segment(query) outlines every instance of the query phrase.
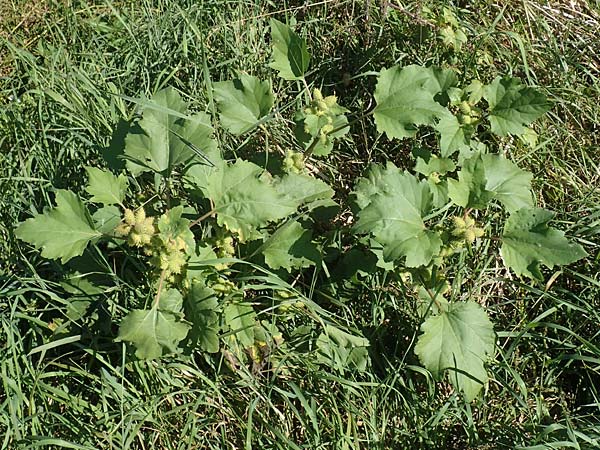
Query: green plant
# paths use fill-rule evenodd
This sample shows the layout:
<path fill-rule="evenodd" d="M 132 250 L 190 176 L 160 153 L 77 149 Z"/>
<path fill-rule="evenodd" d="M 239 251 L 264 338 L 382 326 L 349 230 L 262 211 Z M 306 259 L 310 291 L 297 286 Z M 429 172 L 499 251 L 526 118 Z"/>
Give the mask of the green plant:
<path fill-rule="evenodd" d="M 472 401 L 488 378 L 485 363 L 494 353 L 495 333 L 485 310 L 464 286 L 475 276 L 467 262 L 477 254 L 499 252 L 504 264 L 518 276 L 542 280 L 541 267 L 572 263 L 586 255 L 582 247 L 567 240 L 562 232 L 547 226 L 554 214 L 536 206 L 531 190 L 532 175 L 493 150 L 496 137 L 527 134 L 530 124 L 550 109 L 544 96 L 514 78 L 497 78 L 487 86 L 475 80 L 463 88 L 453 70 L 418 66 L 394 67 L 380 71 L 374 95 L 377 107 L 356 117 L 355 121 L 372 115 L 378 131 L 393 139 L 416 138 L 414 172 L 403 171 L 389 161 L 385 166 L 373 165 L 357 183 L 350 199 L 341 198 L 308 167 L 318 165 L 318 157 L 327 157 L 352 124 L 334 95 L 326 96 L 317 88 L 311 90 L 305 77 L 310 58 L 305 41 L 285 24 L 272 20 L 273 58 L 272 66 L 284 80 L 303 82 L 304 101 L 293 116 L 296 144 L 272 143 L 269 127 L 284 121 L 270 83 L 241 72 L 235 80 L 213 84 L 213 92 L 218 108 L 220 125 L 233 135 L 265 144 L 268 157 L 264 165 L 221 153 L 208 114 L 191 112 L 174 88 L 160 90 L 144 106 L 141 119 L 130 123 L 121 148 L 114 148 L 126 162 L 128 174 L 88 167 L 87 203 L 72 191 L 56 190 L 56 207 L 21 223 L 15 235 L 42 250 L 42 256 L 68 263 L 84 257 L 92 244 L 119 270 L 125 282 L 142 285 L 147 299 L 127 306 L 117 337 L 133 346 L 137 358 L 156 358 L 185 349 L 215 352 L 224 347 L 231 363 L 261 366 L 266 358 L 277 359 L 276 347 L 286 345 L 280 324 L 297 315 L 304 317 L 292 333 L 309 335 L 318 328 L 312 348 L 322 362 L 342 371 L 348 368 L 364 369 L 368 363 L 368 339 L 324 320 L 322 311 L 309 294 L 312 281 L 326 294 L 327 287 L 319 268 L 337 264 L 322 257 L 333 245 L 333 233 L 316 233 L 328 223 L 328 209 L 351 209 L 353 223 L 339 230 L 344 249 L 358 247 L 375 256 L 377 269 L 389 273 L 389 279 L 415 293 L 423 325 L 415 350 L 424 366 L 438 378 L 448 372 L 450 381 Z M 76 288 L 84 293 L 113 281 L 79 279 Z M 437 132 L 436 145 L 420 137 L 428 126 Z M 78 278 L 75 263 L 72 278 Z"/>

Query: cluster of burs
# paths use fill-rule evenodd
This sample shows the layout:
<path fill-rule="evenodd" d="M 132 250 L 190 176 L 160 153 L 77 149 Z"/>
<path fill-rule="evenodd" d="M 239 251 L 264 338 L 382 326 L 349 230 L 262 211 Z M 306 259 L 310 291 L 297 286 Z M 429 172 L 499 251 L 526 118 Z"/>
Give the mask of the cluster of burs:
<path fill-rule="evenodd" d="M 164 271 L 166 277 L 172 277 L 177 274 L 181 273 L 186 261 L 187 244 L 182 236 L 166 236 L 159 232 L 155 218 L 146 216 L 146 213 L 143 207 L 138 207 L 135 212 L 130 209 L 125 209 L 120 223 L 115 229 L 116 236 L 126 238 L 129 245 L 135 247 L 142 248 L 144 252 L 147 256 L 151 256 L 150 263 L 160 271 Z"/>

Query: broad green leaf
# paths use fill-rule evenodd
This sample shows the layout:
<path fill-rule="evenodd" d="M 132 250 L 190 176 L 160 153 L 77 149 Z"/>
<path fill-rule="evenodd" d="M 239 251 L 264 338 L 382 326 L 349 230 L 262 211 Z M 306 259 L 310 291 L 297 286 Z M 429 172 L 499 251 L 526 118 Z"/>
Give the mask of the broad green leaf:
<path fill-rule="evenodd" d="M 465 208 L 474 208 L 481 209 L 485 208 L 493 197 L 494 193 L 486 190 L 486 182 L 485 169 L 481 154 L 477 153 L 476 155 L 463 162 L 462 168 L 458 174 L 458 180 L 452 179 L 448 179 L 448 193 L 451 200 L 456 204 Z"/>
<path fill-rule="evenodd" d="M 328 184 L 309 175 L 293 173 L 289 173 L 282 177 L 275 185 L 276 190 L 289 201 L 289 202 L 296 209 L 303 205 L 308 205 L 309 209 L 312 204 L 322 200 L 331 199 L 334 194 L 333 190 Z"/>
<path fill-rule="evenodd" d="M 158 309 L 162 311 L 166 311 L 178 314 L 183 311 L 183 298 L 181 294 L 177 289 L 172 288 L 167 290 L 163 290 L 160 294 L 158 305 Z"/>
<path fill-rule="evenodd" d="M 281 219 L 294 212 L 297 207 L 293 202 L 274 187 L 271 181 L 267 176 L 261 177 L 264 169 L 248 161 L 237 160 L 235 164 L 226 166 L 222 170 L 211 173 L 207 181 L 206 194 L 213 202 L 217 217 L 218 224 L 238 234 L 241 242 L 259 237 L 257 230 L 271 222 Z"/>
<path fill-rule="evenodd" d="M 186 300 L 186 307 L 187 315 L 193 324 L 189 336 L 193 347 L 198 346 L 203 350 L 212 353 L 218 352 L 219 348 L 219 318 L 217 314 L 218 306 L 218 301 L 214 291 L 206 286 L 203 282 L 193 281 Z"/>
<path fill-rule="evenodd" d="M 513 212 L 523 207 L 533 207 L 533 197 L 531 193 L 531 184 L 532 174 L 521 169 L 503 156 L 478 153 L 463 162 L 463 166 L 458 175 L 460 180 L 449 179 L 449 196 L 455 204 L 464 207 L 484 209 L 491 200 L 496 199 L 501 202 L 508 212 Z"/>
<path fill-rule="evenodd" d="M 118 339 L 132 343 L 136 349 L 135 353 L 138 358 L 143 359 L 155 359 L 169 353 L 176 353 L 178 350 L 178 345 L 186 336 L 190 329 L 190 325 L 181 321 L 180 315 L 172 312 L 160 310 L 156 306 L 149 310 L 132 310 L 122 321 L 120 325 Z"/>
<path fill-rule="evenodd" d="M 386 189 L 371 196 L 371 202 L 359 212 L 355 231 L 361 233 L 371 233 L 377 242 L 383 245 L 384 257 L 387 261 L 406 257 L 406 265 L 411 268 L 429 264 L 432 258 L 439 253 L 442 243 L 438 234 L 426 228 L 422 218 L 430 209 L 432 197 L 426 181 L 419 182 L 414 176 L 406 172 L 395 177 L 389 177 L 390 184 Z"/>
<path fill-rule="evenodd" d="M 495 337 L 492 324 L 487 315 L 478 303 L 471 302 L 450 304 L 447 312 L 443 312 L 438 315 L 429 317 L 421 326 L 421 335 L 415 347 L 415 352 L 425 367 L 438 377 L 448 370 L 450 380 L 454 386 L 463 391 L 466 401 L 470 402 L 477 396 L 488 377 L 484 364 L 488 356 L 494 353 Z"/>
<path fill-rule="evenodd" d="M 278 71 L 278 75 L 285 80 L 298 80 L 303 78 L 309 65 L 310 55 L 307 49 L 306 41 L 299 36 L 287 25 L 275 19 L 271 19 L 270 23 L 273 48 L 272 59 L 274 60 L 270 63 L 270 67 Z"/>
<path fill-rule="evenodd" d="M 429 78 L 424 86 L 432 95 L 436 96 L 436 100 L 445 106 L 447 102 L 446 96 L 448 92 L 456 87 L 458 80 L 454 71 L 450 69 L 445 69 L 438 67 L 423 68 L 429 72 Z"/>
<path fill-rule="evenodd" d="M 232 331 L 239 342 L 244 347 L 251 347 L 254 343 L 254 334 L 256 318 L 256 314 L 250 304 L 240 302 L 235 303 L 230 303 L 224 307 L 224 319 L 227 326 Z"/>
<path fill-rule="evenodd" d="M 371 201 L 374 195 L 389 192 L 393 190 L 394 180 L 402 175 L 402 171 L 395 166 L 391 161 L 387 161 L 385 168 L 378 164 L 371 164 L 365 177 L 360 178 L 353 193 L 356 205 L 361 209 L 365 208 Z"/>
<path fill-rule="evenodd" d="M 312 241 L 312 234 L 310 230 L 303 228 L 301 224 L 296 221 L 291 221 L 282 226 L 266 240 L 262 247 L 262 252 L 268 266 L 275 270 L 281 268 L 285 269 L 289 271 L 295 268 L 304 268 L 314 265 L 320 261 L 320 253 L 317 247 Z"/>
<path fill-rule="evenodd" d="M 415 171 L 424 175 L 429 176 L 435 174 L 443 175 L 449 172 L 453 172 L 456 168 L 455 163 L 451 159 L 444 157 L 439 157 L 435 155 L 427 155 L 425 158 L 420 156 L 417 159 L 415 166 Z"/>
<path fill-rule="evenodd" d="M 221 124 L 229 131 L 236 135 L 242 134 L 254 128 L 259 120 L 269 113 L 273 105 L 274 98 L 269 81 L 261 81 L 257 78 L 243 73 L 241 73 L 238 79 L 231 81 L 218 82 L 213 84 L 214 94 L 219 108 Z"/>
<path fill-rule="evenodd" d="M 170 175 L 174 167 L 195 158 L 202 161 L 204 155 L 211 152 L 217 144 L 211 137 L 213 131 L 209 116 L 203 113 L 196 114 L 187 119 L 179 117 L 187 113 L 187 105 L 174 88 L 166 88 L 156 93 L 152 99 L 153 107 L 146 107 L 143 112 L 143 118 L 135 125 L 131 127 L 125 141 L 125 148 L 124 153 L 127 158 L 127 167 L 134 176 L 147 171 L 153 171 L 166 176 Z"/>
<path fill-rule="evenodd" d="M 441 156 L 446 157 L 450 156 L 455 152 L 468 147 L 470 138 L 465 132 L 464 128 L 460 124 L 457 118 L 452 114 L 447 114 L 442 117 L 435 127 L 440 134 L 440 144 Z"/>
<path fill-rule="evenodd" d="M 113 205 L 108 205 L 110 206 L 105 206 L 95 211 L 92 217 L 94 224 L 94 228 L 101 233 L 106 234 L 111 234 L 119 223 L 121 222 L 121 210 L 117 207 Z"/>
<path fill-rule="evenodd" d="M 428 68 L 412 65 L 403 68 L 396 66 L 381 71 L 379 77 L 374 95 L 377 103 L 374 112 L 374 116 L 378 131 L 387 134 L 388 138 L 402 138 L 414 136 L 417 125 L 435 125 L 435 120 L 449 114 L 448 110 L 434 99 L 434 96 L 452 84 L 451 76 L 445 71 L 441 72 Z"/>
<path fill-rule="evenodd" d="M 551 107 L 543 94 L 532 88 L 523 85 L 518 78 L 504 77 L 497 77 L 492 83 L 484 88 L 484 97 L 489 105 L 489 119 L 492 131 L 497 135 L 504 136 L 511 134 L 519 135 L 525 132 L 525 127 L 548 111 Z"/>
<path fill-rule="evenodd" d="M 540 264 L 552 268 L 556 265 L 564 265 L 572 263 L 588 255 L 582 246 L 571 242 L 565 237 L 563 232 L 550 227 L 546 224 L 555 216 L 553 212 L 540 208 L 523 208 L 513 213 L 506 221 L 502 238 L 502 246 L 500 252 L 506 266 L 512 269 L 516 274 L 540 280 L 544 279 L 540 270 Z"/>
<path fill-rule="evenodd" d="M 128 187 L 128 178 L 123 174 L 116 176 L 109 171 L 91 167 L 85 167 L 89 178 L 86 190 L 92 196 L 90 200 L 97 203 L 101 203 L 105 205 L 122 204 Z"/>
<path fill-rule="evenodd" d="M 521 169 L 515 164 L 503 156 L 490 154 L 483 154 L 482 159 L 485 170 L 486 185 L 485 189 L 494 193 L 494 198 L 501 202 L 508 212 L 513 212 L 524 207 L 533 207 L 534 203 L 531 191 L 531 182 L 533 175 L 529 172 Z"/>
<path fill-rule="evenodd" d="M 45 213 L 37 215 L 21 223 L 15 231 L 15 235 L 20 239 L 33 245 L 38 249 L 42 250 L 42 256 L 52 259 L 60 258 L 63 264 L 75 256 L 82 255 L 89 242 L 102 236 L 101 232 L 95 229 L 88 210 L 76 194 L 66 190 L 56 190 L 56 207 Z"/>
<path fill-rule="evenodd" d="M 185 172 L 183 177 L 184 185 L 189 192 L 193 192 L 200 196 L 204 197 L 207 196 L 207 188 L 209 176 L 215 172 L 222 170 L 226 166 L 226 162 L 223 159 L 220 152 L 216 146 L 204 152 L 205 159 L 200 159 L 195 163 L 189 166 Z"/>

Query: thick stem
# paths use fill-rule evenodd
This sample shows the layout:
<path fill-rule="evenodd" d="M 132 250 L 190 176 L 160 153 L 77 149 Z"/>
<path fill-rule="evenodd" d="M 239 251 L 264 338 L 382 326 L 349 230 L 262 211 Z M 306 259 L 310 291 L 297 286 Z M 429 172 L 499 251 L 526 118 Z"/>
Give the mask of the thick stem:
<path fill-rule="evenodd" d="M 166 275 L 167 269 L 163 269 L 161 272 L 158 286 L 157 291 L 152 307 L 153 309 L 158 307 L 159 299 L 160 301 L 160 296 L 163 286 Z"/>

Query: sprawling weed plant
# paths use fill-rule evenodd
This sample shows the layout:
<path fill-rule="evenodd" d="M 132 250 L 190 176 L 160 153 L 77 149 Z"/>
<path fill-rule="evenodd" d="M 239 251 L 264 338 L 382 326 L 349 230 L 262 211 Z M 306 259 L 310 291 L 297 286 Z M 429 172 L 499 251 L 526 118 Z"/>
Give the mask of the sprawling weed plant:
<path fill-rule="evenodd" d="M 555 214 L 535 205 L 531 176 L 497 149 L 493 136 L 514 136 L 528 143 L 536 138 L 529 125 L 551 109 L 544 95 L 513 77 L 498 77 L 487 85 L 475 79 L 461 83 L 454 70 L 413 65 L 389 67 L 378 72 L 373 109 L 353 112 L 340 105 L 335 94 L 312 86 L 306 76 L 311 57 L 306 42 L 289 25 L 271 20 L 272 69 L 292 87 L 297 86 L 296 111 L 285 109 L 271 83 L 241 71 L 234 80 L 214 83 L 208 97 L 217 104 L 218 122 L 203 112 L 192 112 L 175 88 L 161 89 L 151 99 L 138 100 L 139 112 L 131 123 L 121 124 L 106 157 L 108 168 L 87 167 L 88 183 L 83 192 L 55 190 L 55 206 L 20 223 L 15 235 L 39 249 L 43 257 L 60 260 L 65 276 L 59 281 L 68 296 L 65 321 L 52 322 L 57 335 L 103 322 L 106 311 L 122 314 L 117 339 L 126 343 L 133 359 L 155 359 L 178 352 L 223 353 L 230 365 L 285 374 L 287 364 L 280 351 L 299 338 L 311 344 L 295 350 L 314 354 L 317 361 L 339 371 L 366 369 L 370 363 L 369 341 L 356 330 L 344 329 L 326 310 L 324 303 L 336 296 L 339 285 L 378 273 L 414 303 L 421 321 L 421 333 L 414 349 L 423 366 L 437 378 L 447 377 L 468 402 L 476 398 L 488 379 L 486 364 L 494 356 L 496 335 L 485 308 L 486 300 L 468 288 L 481 273 L 469 263 L 480 255 L 500 255 L 502 263 L 518 277 L 542 281 L 545 267 L 574 263 L 587 253 L 550 224 Z M 355 121 L 369 117 L 388 139 L 414 139 L 412 170 L 402 170 L 391 162 L 368 166 L 348 196 L 334 190 L 320 168 Z M 124 298 L 107 309 L 101 294 L 122 284 L 137 287 L 142 299 Z M 217 124 L 240 141 L 235 153 L 223 151 L 212 130 Z M 465 39 L 450 24 L 445 27 L 445 41 L 458 48 Z M 293 127 L 295 143 L 279 139 L 280 127 Z"/>

